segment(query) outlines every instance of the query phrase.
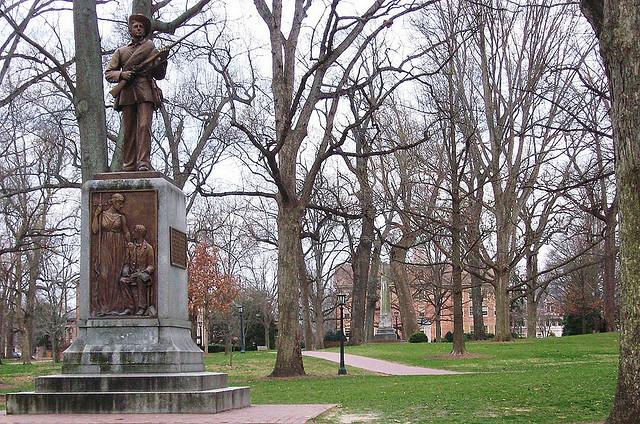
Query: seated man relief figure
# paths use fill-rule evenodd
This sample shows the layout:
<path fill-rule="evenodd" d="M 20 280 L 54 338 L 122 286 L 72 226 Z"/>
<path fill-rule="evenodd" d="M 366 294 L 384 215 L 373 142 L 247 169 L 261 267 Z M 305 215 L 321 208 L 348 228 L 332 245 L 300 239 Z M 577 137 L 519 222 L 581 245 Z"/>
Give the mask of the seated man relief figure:
<path fill-rule="evenodd" d="M 155 256 L 154 249 L 145 239 L 147 232 L 146 228 L 142 225 L 136 225 L 131 233 L 131 237 L 132 241 L 127 244 L 127 253 L 125 263 L 122 269 L 122 274 L 119 281 L 128 299 L 128 306 L 120 315 L 157 316 L 157 311 L 154 303 L 153 288 L 153 276 L 155 269 Z"/>

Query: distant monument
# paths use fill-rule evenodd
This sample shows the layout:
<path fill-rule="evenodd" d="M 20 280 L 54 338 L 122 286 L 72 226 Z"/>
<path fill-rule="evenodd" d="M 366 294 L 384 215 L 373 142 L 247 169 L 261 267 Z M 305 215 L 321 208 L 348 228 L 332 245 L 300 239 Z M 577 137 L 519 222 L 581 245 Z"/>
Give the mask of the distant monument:
<path fill-rule="evenodd" d="M 7 414 L 88 413 L 212 413 L 251 405 L 249 387 L 229 387 L 227 374 L 205 372 L 203 353 L 191 338 L 187 294 L 187 235 L 185 197 L 182 191 L 163 175 L 152 170 L 146 162 L 147 150 L 136 147 L 135 168 L 128 166 L 125 158 L 125 172 L 100 174 L 84 184 L 82 190 L 81 266 L 78 290 L 78 337 L 63 355 L 62 375 L 36 377 L 35 392 L 7 394 Z M 132 57 L 148 43 L 134 34 L 149 34 L 150 24 L 146 18 L 134 15 L 128 20 L 134 42 L 126 47 L 133 49 Z M 133 77 L 121 79 L 136 86 L 142 73 L 136 73 Z M 138 115 L 136 135 L 142 126 Z"/>
<path fill-rule="evenodd" d="M 378 327 L 377 331 L 374 337 L 375 340 L 397 340 L 397 335 L 393 326 L 391 311 L 391 296 L 388 281 L 388 267 L 384 265 L 381 277 L 380 302 L 380 313 Z"/>

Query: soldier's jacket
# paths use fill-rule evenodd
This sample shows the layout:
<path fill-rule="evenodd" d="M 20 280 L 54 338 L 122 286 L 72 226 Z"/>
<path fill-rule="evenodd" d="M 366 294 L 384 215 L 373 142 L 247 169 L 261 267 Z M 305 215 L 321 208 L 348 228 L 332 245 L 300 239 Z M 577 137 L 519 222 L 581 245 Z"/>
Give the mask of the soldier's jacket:
<path fill-rule="evenodd" d="M 155 270 L 155 257 L 153 248 L 146 240 L 142 240 L 142 242 L 138 244 L 131 242 L 128 243 L 127 250 L 127 262 L 130 268 L 130 273 L 139 272 L 145 272 L 151 275 Z"/>
<path fill-rule="evenodd" d="M 114 109 L 119 111 L 124 106 L 145 102 L 151 102 L 156 104 L 156 108 L 160 106 L 158 103 L 158 98 L 153 92 L 157 88 L 154 79 L 164 79 L 166 72 L 167 65 L 166 61 L 156 66 L 149 65 L 147 69 L 137 71 L 136 76 L 133 80 L 129 81 L 116 98 L 114 104 Z M 116 50 L 113 55 L 110 62 L 105 71 L 106 80 L 112 83 L 117 83 L 121 81 L 121 72 L 131 70 L 144 61 L 149 57 L 158 52 L 153 42 L 149 39 L 145 39 L 139 43 L 131 43 Z"/>

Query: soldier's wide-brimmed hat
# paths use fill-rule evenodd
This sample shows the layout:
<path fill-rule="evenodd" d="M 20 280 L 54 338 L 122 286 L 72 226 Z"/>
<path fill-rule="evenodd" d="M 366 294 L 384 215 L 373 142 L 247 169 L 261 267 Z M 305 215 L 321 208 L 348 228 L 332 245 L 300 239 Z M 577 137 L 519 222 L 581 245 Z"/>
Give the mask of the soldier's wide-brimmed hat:
<path fill-rule="evenodd" d="M 128 19 L 128 25 L 131 26 L 133 22 L 139 22 L 143 24 L 145 29 L 145 37 L 148 36 L 151 30 L 151 22 L 149 18 L 141 14 L 132 14 Z"/>

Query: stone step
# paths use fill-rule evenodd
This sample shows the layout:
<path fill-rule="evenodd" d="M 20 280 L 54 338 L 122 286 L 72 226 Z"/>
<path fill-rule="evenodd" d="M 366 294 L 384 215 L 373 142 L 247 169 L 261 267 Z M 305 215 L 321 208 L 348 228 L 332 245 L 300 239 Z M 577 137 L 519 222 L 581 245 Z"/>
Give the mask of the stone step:
<path fill-rule="evenodd" d="M 70 375 L 66 374 L 35 377 L 35 393 L 102 392 L 161 392 L 202 391 L 228 387 L 228 375 L 224 373 L 202 372 L 194 373 L 130 374 L 88 374 Z"/>
<path fill-rule="evenodd" d="M 86 392 L 64 393 L 47 393 L 25 392 L 7 394 L 7 414 L 99 414 L 122 413 L 147 413 L 151 414 L 170 413 L 185 413 L 210 414 L 250 406 L 250 387 L 229 387 L 218 389 L 198 391 L 162 392 Z"/>

